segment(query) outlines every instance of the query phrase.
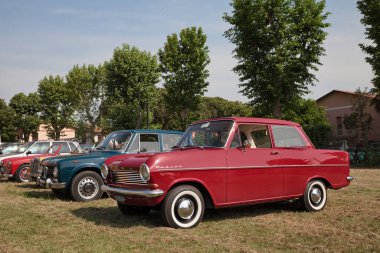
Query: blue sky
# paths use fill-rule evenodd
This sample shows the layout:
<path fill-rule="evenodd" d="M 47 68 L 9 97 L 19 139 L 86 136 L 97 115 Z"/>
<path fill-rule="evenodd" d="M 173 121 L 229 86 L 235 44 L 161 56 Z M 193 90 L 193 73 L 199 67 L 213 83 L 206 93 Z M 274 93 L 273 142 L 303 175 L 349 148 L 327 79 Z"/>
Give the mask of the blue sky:
<path fill-rule="evenodd" d="M 128 0 L 84 0 L 80 1 L 36 0 L 32 1 L 0 0 L 0 97 L 8 101 L 15 94 L 19 92 L 29 93 L 37 90 L 39 80 L 48 75 L 65 75 L 76 64 L 99 64 L 111 58 L 114 48 L 126 43 L 155 54 L 164 44 L 167 35 L 178 32 L 183 28 L 191 26 L 201 26 L 208 37 L 207 44 L 210 50 L 211 63 L 208 68 L 210 72 L 207 96 L 218 96 L 231 100 L 248 101 L 239 92 L 237 75 L 231 70 L 236 63 L 232 55 L 233 46 L 222 34 L 230 26 L 222 20 L 223 12 L 231 12 L 228 0 L 210 0 L 206 1 L 196 0 L 142 0 L 138 1 Z M 310 88 L 311 92 L 307 97 L 316 99 L 334 89 L 354 91 L 358 87 L 372 87 L 370 83 L 372 76 L 371 68 L 364 60 L 365 56 L 357 45 L 361 42 L 365 42 L 364 28 L 360 23 L 361 16 L 354 0 L 327 0 L 326 11 L 332 12 L 327 21 L 332 25 L 326 30 L 329 34 L 324 44 L 327 55 L 321 58 L 322 65 L 316 75 L 319 80 L 315 86 Z"/>

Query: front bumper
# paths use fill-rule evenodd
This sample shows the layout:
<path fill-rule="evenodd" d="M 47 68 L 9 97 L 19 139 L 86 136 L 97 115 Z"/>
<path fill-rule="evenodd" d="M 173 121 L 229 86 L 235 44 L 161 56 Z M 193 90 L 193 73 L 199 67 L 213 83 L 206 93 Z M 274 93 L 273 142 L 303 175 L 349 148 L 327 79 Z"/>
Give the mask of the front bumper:
<path fill-rule="evenodd" d="M 42 175 L 39 173 L 30 173 L 30 176 L 31 180 L 36 181 L 36 179 L 40 177 Z"/>
<path fill-rule="evenodd" d="M 45 179 L 38 177 L 37 178 L 36 184 L 41 187 L 48 189 L 64 189 L 66 187 L 66 183 L 53 182 L 50 178 L 46 179 Z"/>
<path fill-rule="evenodd" d="M 129 197 L 138 197 L 153 198 L 161 196 L 164 194 L 164 191 L 159 189 L 128 189 L 122 188 L 110 187 L 106 185 L 100 186 L 102 191 L 107 193 L 112 199 L 114 195 L 118 196 Z"/>
<path fill-rule="evenodd" d="M 14 174 L 4 174 L 0 173 L 0 178 L 13 178 Z"/>

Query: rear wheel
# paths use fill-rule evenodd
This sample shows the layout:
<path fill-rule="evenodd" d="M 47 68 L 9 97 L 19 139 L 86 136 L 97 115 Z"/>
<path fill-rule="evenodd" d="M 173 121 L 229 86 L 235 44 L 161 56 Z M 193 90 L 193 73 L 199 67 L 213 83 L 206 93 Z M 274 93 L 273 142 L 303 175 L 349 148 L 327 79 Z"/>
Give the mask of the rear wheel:
<path fill-rule="evenodd" d="M 30 165 L 26 164 L 22 165 L 17 169 L 15 174 L 14 176 L 17 182 L 29 182 L 30 180 L 29 176 L 30 170 Z"/>
<path fill-rule="evenodd" d="M 84 171 L 77 174 L 74 178 L 71 184 L 70 189 L 70 194 L 73 200 L 81 202 L 86 202 L 95 200 L 100 199 L 103 193 L 100 189 L 103 184 L 103 181 L 100 175 L 95 172 L 91 171 Z"/>
<path fill-rule="evenodd" d="M 136 206 L 132 205 L 124 204 L 120 202 L 117 202 L 119 210 L 125 215 L 148 215 L 151 209 L 150 207 L 142 206 Z"/>
<path fill-rule="evenodd" d="M 189 228 L 194 227 L 200 223 L 203 217 L 205 207 L 204 203 L 204 199 L 202 195 L 198 189 L 192 186 L 188 185 L 183 185 L 170 190 L 165 198 L 161 207 L 161 215 L 164 222 L 167 225 L 174 228 Z"/>
<path fill-rule="evenodd" d="M 304 207 L 307 211 L 319 211 L 323 209 L 326 203 L 327 199 L 327 192 L 325 184 L 322 181 L 318 180 L 314 180 L 309 182 L 304 192 L 303 198 L 302 199 L 302 203 Z"/>

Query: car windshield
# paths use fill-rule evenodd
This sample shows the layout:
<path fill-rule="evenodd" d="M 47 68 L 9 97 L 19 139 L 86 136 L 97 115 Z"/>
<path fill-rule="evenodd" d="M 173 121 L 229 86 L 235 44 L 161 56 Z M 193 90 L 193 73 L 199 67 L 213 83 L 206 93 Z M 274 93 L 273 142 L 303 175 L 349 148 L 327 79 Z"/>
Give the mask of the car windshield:
<path fill-rule="evenodd" d="M 2 151 L 1 149 L 2 154 L 7 154 L 11 153 L 16 152 L 18 148 L 21 145 L 15 144 L 5 144 L 3 147 Z"/>
<path fill-rule="evenodd" d="M 115 132 L 117 133 L 112 133 L 107 136 L 103 141 L 96 146 L 96 150 L 112 150 L 121 151 L 125 150 L 132 135 L 130 132 Z"/>
<path fill-rule="evenodd" d="M 181 148 L 192 147 L 224 147 L 225 145 L 233 125 L 233 121 L 227 120 L 222 121 L 212 121 L 196 124 L 189 126 L 185 133 L 182 137 L 180 141 L 177 146 Z"/>
<path fill-rule="evenodd" d="M 30 146 L 34 144 L 33 142 L 30 142 L 26 143 L 18 147 L 17 151 L 14 153 L 22 153 L 26 151 Z"/>

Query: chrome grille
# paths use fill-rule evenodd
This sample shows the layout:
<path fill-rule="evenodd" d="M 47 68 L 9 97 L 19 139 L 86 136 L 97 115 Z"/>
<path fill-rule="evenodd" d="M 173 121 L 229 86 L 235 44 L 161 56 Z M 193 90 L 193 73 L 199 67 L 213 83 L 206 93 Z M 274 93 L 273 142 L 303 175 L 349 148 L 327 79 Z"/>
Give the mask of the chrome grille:
<path fill-rule="evenodd" d="M 48 178 L 53 178 L 53 169 L 54 169 L 53 167 L 43 166 L 42 175 L 41 173 L 41 178 L 47 179 Z"/>
<path fill-rule="evenodd" d="M 40 159 L 38 158 L 34 158 L 36 159 L 32 159 L 31 162 L 31 173 L 38 173 L 38 169 L 40 165 Z"/>
<path fill-rule="evenodd" d="M 112 180 L 114 183 L 129 184 L 146 184 L 146 182 L 145 182 L 141 179 L 139 171 L 132 169 L 124 169 L 122 170 L 115 170 L 111 172 L 112 174 Z"/>

